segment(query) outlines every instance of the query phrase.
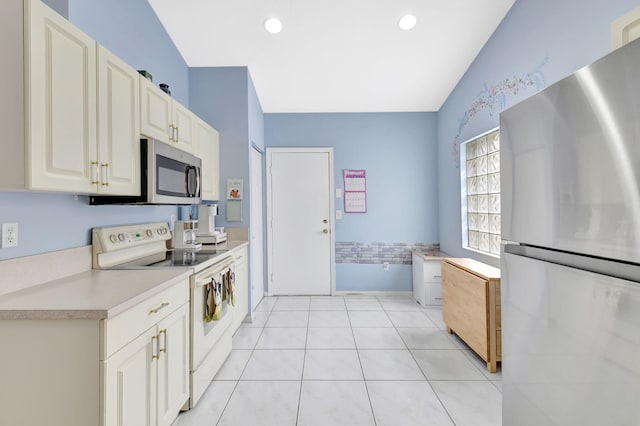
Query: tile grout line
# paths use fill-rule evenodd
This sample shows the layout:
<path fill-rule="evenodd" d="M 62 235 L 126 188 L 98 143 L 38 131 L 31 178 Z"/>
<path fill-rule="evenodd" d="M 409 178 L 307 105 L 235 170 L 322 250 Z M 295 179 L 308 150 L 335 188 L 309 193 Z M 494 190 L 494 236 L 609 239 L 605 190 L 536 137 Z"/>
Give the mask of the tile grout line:
<path fill-rule="evenodd" d="M 304 378 L 304 372 L 306 359 L 307 349 L 307 343 L 308 339 L 309 327 L 311 309 L 311 298 L 309 298 L 309 309 L 307 315 L 307 324 L 305 338 L 302 367 L 300 381 L 300 387 L 299 391 L 297 409 L 296 416 L 295 425 L 298 425 L 300 412 L 302 389 Z"/>
<path fill-rule="evenodd" d="M 405 344 L 410 355 L 418 367 L 424 377 L 426 382 L 440 403 L 445 412 L 452 422 L 453 426 L 457 426 L 453 418 L 435 390 L 426 374 L 426 373 L 420 365 L 411 349 L 410 350 L 405 340 L 402 336 L 397 329 L 396 325 L 391 321 L 394 328 Z M 389 316 L 386 310 L 385 308 L 385 313 Z M 384 305 L 381 304 L 384 310 Z"/>
<path fill-rule="evenodd" d="M 347 318 L 349 322 L 349 327 L 351 331 L 357 356 L 358 356 L 358 361 L 361 369 L 363 380 L 367 394 L 367 397 L 370 405 L 372 416 L 374 421 L 374 425 L 377 426 L 377 421 L 374 408 L 373 409 L 373 404 L 371 400 L 371 396 L 368 387 L 366 378 L 362 364 L 360 356 L 360 350 L 357 345 L 350 316 L 348 307 L 345 299 L 345 305 L 347 312 Z"/>
<path fill-rule="evenodd" d="M 453 425 L 456 426 L 455 421 L 447 408 L 434 388 L 426 374 L 426 373 L 420 365 L 420 364 L 415 357 L 415 355 L 412 350 L 407 347 L 409 353 L 414 360 L 420 370 L 425 378 L 426 382 L 433 393 L 441 405 L 447 415 L 450 419 Z"/>
<path fill-rule="evenodd" d="M 255 347 L 264 330 L 266 323 L 274 310 L 271 309 L 266 319 L 259 336 L 254 345 L 253 349 L 251 349 L 251 353 L 235 384 L 233 389 L 228 398 L 223 409 L 222 410 L 218 419 L 215 424 L 218 425 L 222 419 L 225 412 L 241 380 L 240 380 L 249 363 L 249 362 L 255 351 Z M 214 375 L 214 379 L 212 382 L 216 379 Z M 239 328 L 236 333 L 241 329 Z M 211 386 L 211 383 L 208 385 Z"/>

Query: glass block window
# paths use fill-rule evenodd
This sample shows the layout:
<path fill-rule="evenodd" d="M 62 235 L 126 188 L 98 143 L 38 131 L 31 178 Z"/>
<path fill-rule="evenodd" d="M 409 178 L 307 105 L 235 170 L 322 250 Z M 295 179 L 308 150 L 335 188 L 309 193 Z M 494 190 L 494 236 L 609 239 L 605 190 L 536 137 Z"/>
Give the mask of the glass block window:
<path fill-rule="evenodd" d="M 500 252 L 501 233 L 500 202 L 500 139 L 499 130 L 495 129 L 487 133 L 463 143 L 460 151 L 461 155 L 461 177 L 463 246 L 466 248 L 499 256 Z"/>

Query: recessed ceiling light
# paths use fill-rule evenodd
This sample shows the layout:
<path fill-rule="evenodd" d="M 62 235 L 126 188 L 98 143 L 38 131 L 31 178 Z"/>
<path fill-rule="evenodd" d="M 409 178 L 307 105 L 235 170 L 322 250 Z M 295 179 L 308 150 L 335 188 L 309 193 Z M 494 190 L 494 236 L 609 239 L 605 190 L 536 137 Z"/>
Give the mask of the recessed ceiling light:
<path fill-rule="evenodd" d="M 279 19 L 275 18 L 269 18 L 265 20 L 264 25 L 267 31 L 273 34 L 281 33 L 282 29 L 282 23 Z"/>
<path fill-rule="evenodd" d="M 415 16 L 410 14 L 406 14 L 408 15 L 404 15 L 399 21 L 398 24 L 401 30 L 410 30 L 414 28 L 416 24 L 417 20 Z"/>

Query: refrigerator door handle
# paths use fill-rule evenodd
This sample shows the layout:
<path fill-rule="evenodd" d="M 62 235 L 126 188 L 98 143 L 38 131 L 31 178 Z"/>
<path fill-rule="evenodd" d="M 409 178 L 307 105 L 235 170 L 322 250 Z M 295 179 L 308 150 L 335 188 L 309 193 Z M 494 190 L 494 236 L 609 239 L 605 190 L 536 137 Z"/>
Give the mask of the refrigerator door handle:
<path fill-rule="evenodd" d="M 577 254 L 569 252 L 533 246 L 514 244 L 504 244 L 504 253 L 516 255 L 570 267 L 582 270 L 640 283 L 640 265 L 628 262 L 610 260 L 602 258 Z"/>

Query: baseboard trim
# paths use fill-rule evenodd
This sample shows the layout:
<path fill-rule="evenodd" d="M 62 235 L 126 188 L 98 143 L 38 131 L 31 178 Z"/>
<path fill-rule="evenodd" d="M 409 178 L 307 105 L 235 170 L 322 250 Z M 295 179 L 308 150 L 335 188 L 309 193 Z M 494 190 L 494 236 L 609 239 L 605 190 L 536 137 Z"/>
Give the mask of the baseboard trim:
<path fill-rule="evenodd" d="M 336 291 L 333 295 L 340 296 L 356 296 L 360 295 L 373 296 L 409 296 L 413 294 L 412 291 L 350 291 Z"/>

